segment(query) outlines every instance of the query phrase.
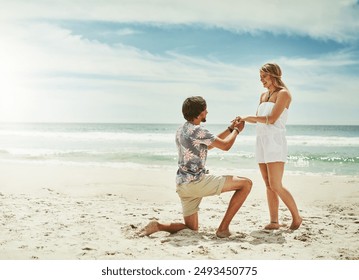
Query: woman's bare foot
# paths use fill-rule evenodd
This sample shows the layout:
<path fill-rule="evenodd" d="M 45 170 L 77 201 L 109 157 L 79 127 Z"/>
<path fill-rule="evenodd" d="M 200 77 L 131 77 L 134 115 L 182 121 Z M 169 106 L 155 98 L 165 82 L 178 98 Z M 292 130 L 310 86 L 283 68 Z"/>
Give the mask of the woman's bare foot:
<path fill-rule="evenodd" d="M 271 222 L 271 223 L 265 226 L 264 229 L 269 230 L 276 230 L 280 228 L 280 226 L 278 222 Z"/>
<path fill-rule="evenodd" d="M 148 236 L 154 233 L 159 231 L 159 223 L 156 221 L 152 221 L 147 225 L 139 232 L 139 237 Z"/>
<path fill-rule="evenodd" d="M 300 216 L 299 219 L 293 220 L 293 221 L 290 227 L 290 230 L 295 230 L 299 228 L 302 222 L 302 218 Z"/>
<path fill-rule="evenodd" d="M 229 230 L 221 231 L 217 230 L 216 235 L 217 237 L 222 238 L 226 238 L 230 236 L 231 234 Z"/>

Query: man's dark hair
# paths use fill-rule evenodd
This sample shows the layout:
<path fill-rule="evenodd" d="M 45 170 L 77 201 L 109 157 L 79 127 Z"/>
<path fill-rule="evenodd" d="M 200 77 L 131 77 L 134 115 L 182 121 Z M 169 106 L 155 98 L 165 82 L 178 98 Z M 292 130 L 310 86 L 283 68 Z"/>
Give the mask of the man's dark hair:
<path fill-rule="evenodd" d="M 182 111 L 184 118 L 188 121 L 192 121 L 199 116 L 201 112 L 202 112 L 207 109 L 206 101 L 200 96 L 194 96 L 186 99 L 183 103 L 182 107 Z"/>

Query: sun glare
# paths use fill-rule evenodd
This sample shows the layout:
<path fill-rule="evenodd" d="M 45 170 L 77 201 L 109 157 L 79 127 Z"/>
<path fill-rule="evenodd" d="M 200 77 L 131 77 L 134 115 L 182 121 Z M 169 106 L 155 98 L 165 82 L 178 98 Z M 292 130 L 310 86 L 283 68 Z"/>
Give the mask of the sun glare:
<path fill-rule="evenodd" d="M 18 90 L 18 82 L 21 77 L 20 76 L 5 69 L 0 68 L 0 78 L 1 76 L 0 83 L 0 122 L 15 122 L 21 120 L 21 111 L 20 107 L 22 107 L 21 100 L 18 100 L 19 93 Z"/>

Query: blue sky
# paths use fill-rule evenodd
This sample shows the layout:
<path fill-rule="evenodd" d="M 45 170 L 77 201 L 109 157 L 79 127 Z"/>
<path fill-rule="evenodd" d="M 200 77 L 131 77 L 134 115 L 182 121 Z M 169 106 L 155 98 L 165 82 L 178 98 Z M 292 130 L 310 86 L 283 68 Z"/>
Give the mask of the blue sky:
<path fill-rule="evenodd" d="M 283 70 L 283 80 L 292 93 L 293 99 L 288 122 L 294 124 L 359 124 L 359 3 L 353 0 L 332 0 L 329 6 L 326 0 L 310 1 L 245 1 L 237 0 L 209 1 L 169 0 L 45 1 L 13 1 L 5 2 L 0 12 L 0 32 L 2 36 L 0 48 L 0 122 L 111 122 L 182 123 L 181 106 L 184 99 L 192 95 L 201 95 L 207 99 L 209 113 L 208 123 L 226 123 L 236 115 L 247 115 L 255 113 L 260 93 L 265 91 L 260 82 L 258 69 L 266 62 L 277 62 Z"/>

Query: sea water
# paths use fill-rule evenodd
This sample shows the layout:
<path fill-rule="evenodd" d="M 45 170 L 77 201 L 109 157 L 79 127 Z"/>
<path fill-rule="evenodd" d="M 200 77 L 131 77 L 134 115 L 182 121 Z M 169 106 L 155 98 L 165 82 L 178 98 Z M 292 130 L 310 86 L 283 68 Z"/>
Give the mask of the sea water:
<path fill-rule="evenodd" d="M 119 167 L 162 168 L 176 168 L 177 162 L 177 150 L 175 144 L 175 133 L 180 124 L 112 124 L 95 123 L 1 123 L 0 128 L 0 162 L 33 162 L 49 164 L 53 163 L 108 166 Z M 359 175 L 359 126 L 288 125 L 286 131 L 289 151 L 286 170 L 299 173 L 315 173 L 341 175 Z M 238 174 L 244 170 L 259 170 L 255 161 L 255 125 L 247 124 L 230 151 L 226 152 L 215 149 L 209 151 L 207 165 L 208 169 L 238 170 Z M 217 134 L 226 129 L 227 124 L 204 124 L 212 133 Z"/>

